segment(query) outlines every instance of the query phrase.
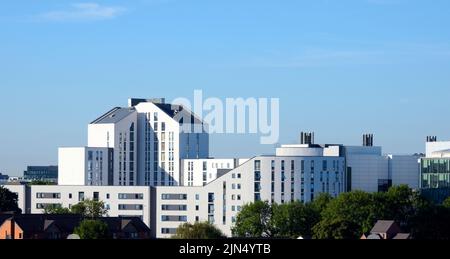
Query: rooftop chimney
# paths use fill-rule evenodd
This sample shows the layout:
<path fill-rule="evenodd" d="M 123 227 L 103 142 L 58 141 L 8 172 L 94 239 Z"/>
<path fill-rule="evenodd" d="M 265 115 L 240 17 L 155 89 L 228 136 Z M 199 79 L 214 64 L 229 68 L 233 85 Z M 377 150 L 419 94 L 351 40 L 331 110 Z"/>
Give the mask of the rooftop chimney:
<path fill-rule="evenodd" d="M 373 142 L 374 136 L 373 134 L 364 134 L 363 137 L 363 146 L 367 147 L 371 147 L 373 146 Z"/>
<path fill-rule="evenodd" d="M 315 140 L 314 139 L 314 132 L 301 132 L 301 135 L 300 144 L 306 144 L 310 145 L 314 144 Z"/>
<path fill-rule="evenodd" d="M 437 136 L 427 136 L 426 141 L 427 142 L 437 142 Z"/>

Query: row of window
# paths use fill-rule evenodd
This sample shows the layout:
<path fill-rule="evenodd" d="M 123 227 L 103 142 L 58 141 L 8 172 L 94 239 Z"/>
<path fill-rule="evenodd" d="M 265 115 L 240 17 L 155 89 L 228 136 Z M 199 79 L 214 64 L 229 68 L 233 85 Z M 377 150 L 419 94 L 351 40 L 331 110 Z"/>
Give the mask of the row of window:
<path fill-rule="evenodd" d="M 124 200 L 141 200 L 144 198 L 144 194 L 140 193 L 119 193 L 117 198 Z M 61 199 L 61 193 L 36 193 L 36 198 L 41 199 Z M 98 191 L 93 193 L 93 197 L 94 201 L 99 199 L 99 195 Z M 83 201 L 84 199 L 84 192 L 79 192 L 79 201 Z M 72 199 L 73 196 L 72 193 L 69 193 L 69 199 Z M 110 194 L 106 194 L 106 199 L 110 199 Z"/>

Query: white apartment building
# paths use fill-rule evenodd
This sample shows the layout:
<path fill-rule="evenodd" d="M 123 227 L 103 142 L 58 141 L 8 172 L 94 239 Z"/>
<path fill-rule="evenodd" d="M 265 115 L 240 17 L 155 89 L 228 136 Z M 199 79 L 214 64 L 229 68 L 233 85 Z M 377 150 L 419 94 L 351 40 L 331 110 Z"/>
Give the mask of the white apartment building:
<path fill-rule="evenodd" d="M 180 166 L 181 159 L 196 159 L 209 157 L 209 136 L 207 132 L 207 126 L 191 112 L 182 106 L 173 104 L 166 104 L 164 99 L 129 99 L 129 107 L 116 107 L 92 122 L 88 127 L 88 148 L 93 149 L 113 149 L 109 154 L 112 158 L 110 168 L 113 172 L 108 176 L 108 180 L 95 178 L 95 172 L 92 182 L 88 179 L 91 173 L 86 168 L 90 164 L 81 154 L 80 150 L 62 148 L 59 153 L 59 185 L 103 185 L 126 186 L 178 186 L 182 180 Z M 81 165 L 86 165 L 84 173 L 80 173 Z M 77 171 L 71 169 L 73 165 L 77 165 Z M 84 176 L 73 176 L 79 174 Z"/>
<path fill-rule="evenodd" d="M 174 234 L 178 226 L 186 222 L 199 222 L 208 221 L 213 223 L 227 235 L 231 236 L 231 230 L 237 215 L 241 210 L 243 205 L 260 200 L 275 203 L 283 203 L 298 200 L 309 202 L 320 193 L 328 193 L 334 197 L 344 191 L 345 158 L 339 155 L 340 146 L 325 147 L 317 145 L 288 145 L 277 148 L 277 154 L 272 156 L 261 156 L 253 158 L 227 173 L 204 186 L 157 187 L 152 189 L 152 218 L 155 218 L 151 227 L 154 236 L 160 238 L 166 238 Z"/>
<path fill-rule="evenodd" d="M 233 169 L 249 160 L 247 159 L 221 159 L 210 158 L 206 159 L 185 159 L 181 160 L 181 186 L 203 186 L 211 182 L 225 174 Z"/>
<path fill-rule="evenodd" d="M 19 200 L 19 206 L 24 213 L 40 214 L 44 213 L 45 208 L 49 206 L 60 206 L 65 208 L 69 208 L 78 203 L 87 199 L 103 201 L 108 211 L 108 216 L 115 217 L 140 217 L 146 225 L 150 226 L 151 221 L 150 214 L 150 187 L 124 186 L 61 186 L 57 185 L 39 186 L 33 186 L 29 187 L 24 185 L 4 185 L 11 191 L 18 194 Z"/>

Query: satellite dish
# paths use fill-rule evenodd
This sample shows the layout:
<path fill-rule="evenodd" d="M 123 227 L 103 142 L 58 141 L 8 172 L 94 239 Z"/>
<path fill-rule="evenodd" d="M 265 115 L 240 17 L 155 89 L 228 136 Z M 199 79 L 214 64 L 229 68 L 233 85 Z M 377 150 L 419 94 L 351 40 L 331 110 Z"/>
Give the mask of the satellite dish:
<path fill-rule="evenodd" d="M 77 240 L 81 239 L 79 235 L 75 234 L 72 234 L 68 236 L 67 239 Z"/>

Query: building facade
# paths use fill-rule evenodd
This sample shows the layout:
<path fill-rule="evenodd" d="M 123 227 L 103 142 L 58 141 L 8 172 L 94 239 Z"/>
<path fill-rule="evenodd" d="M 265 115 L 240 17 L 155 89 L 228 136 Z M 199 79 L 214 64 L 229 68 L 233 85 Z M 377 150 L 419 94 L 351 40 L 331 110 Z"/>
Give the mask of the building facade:
<path fill-rule="evenodd" d="M 209 158 L 209 136 L 207 132 L 207 125 L 182 105 L 167 104 L 164 99 L 129 99 L 129 107 L 116 107 L 90 123 L 88 127 L 88 145 L 87 149 L 92 149 L 96 150 L 107 149 L 112 151 L 106 152 L 112 163 L 109 167 L 112 171 L 111 178 L 101 180 L 95 179 L 91 185 L 130 186 L 179 186 L 182 181 L 180 160 L 185 159 Z M 79 169 L 82 170 L 82 165 L 89 165 L 86 157 L 79 154 L 67 160 L 75 150 L 71 149 L 61 149 L 59 153 L 60 175 L 60 184 L 75 185 L 84 185 L 82 179 L 73 179 L 72 164 L 77 164 Z M 90 173 L 85 166 L 84 173 L 78 173 L 89 176 Z"/>
<path fill-rule="evenodd" d="M 24 179 L 27 180 L 31 181 L 36 180 L 40 180 L 52 182 L 57 183 L 58 179 L 58 166 L 28 166 L 26 171 L 24 171 Z"/>
<path fill-rule="evenodd" d="M 423 194 L 437 203 L 443 202 L 446 198 L 450 197 L 450 141 L 437 141 L 437 137 L 428 137 L 426 144 L 426 157 L 422 158 L 421 161 L 420 187 Z"/>

